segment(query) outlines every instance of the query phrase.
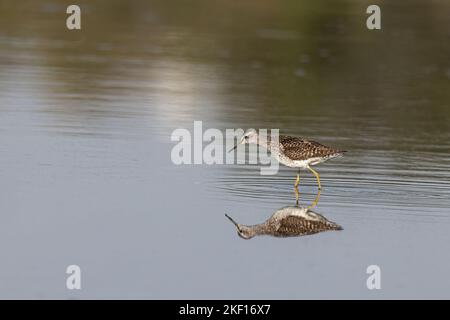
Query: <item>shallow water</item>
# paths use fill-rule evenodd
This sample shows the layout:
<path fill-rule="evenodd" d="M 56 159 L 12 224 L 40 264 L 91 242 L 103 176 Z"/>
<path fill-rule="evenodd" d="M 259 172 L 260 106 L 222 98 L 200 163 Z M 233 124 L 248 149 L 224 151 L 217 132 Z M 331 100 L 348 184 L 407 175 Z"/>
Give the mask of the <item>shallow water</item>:
<path fill-rule="evenodd" d="M 450 32 L 447 21 L 450 5 L 444 1 L 411 1 L 411 5 L 383 3 L 383 30 L 369 33 L 364 24 L 366 4 L 348 0 L 330 6 L 324 2 L 289 1 L 282 7 L 274 1 L 262 3 L 232 4 L 225 1 L 198 1 L 189 5 L 181 1 L 116 1 L 80 2 L 83 14 L 82 31 L 66 31 L 64 9 L 57 1 L 28 1 L 0 3 L 0 246 L 3 257 L 0 269 L 0 297 L 5 298 L 449 298 L 450 188 Z M 203 120 L 203 128 L 280 128 L 281 133 L 305 136 L 331 146 L 349 150 L 345 156 L 317 166 L 324 187 L 316 211 L 343 226 L 343 231 L 286 239 L 260 237 L 247 241 L 240 239 L 224 213 L 247 225 L 262 222 L 279 208 L 294 204 L 295 170 L 282 167 L 276 176 L 261 176 L 256 165 L 176 166 L 171 161 L 171 132 L 178 127 L 192 130 L 194 120 Z M 311 203 L 317 193 L 313 175 L 303 171 L 300 186 L 302 206 Z M 72 263 L 82 268 L 82 291 L 67 291 L 65 268 Z M 382 269 L 382 290 L 366 289 L 366 268 L 374 263 Z"/>

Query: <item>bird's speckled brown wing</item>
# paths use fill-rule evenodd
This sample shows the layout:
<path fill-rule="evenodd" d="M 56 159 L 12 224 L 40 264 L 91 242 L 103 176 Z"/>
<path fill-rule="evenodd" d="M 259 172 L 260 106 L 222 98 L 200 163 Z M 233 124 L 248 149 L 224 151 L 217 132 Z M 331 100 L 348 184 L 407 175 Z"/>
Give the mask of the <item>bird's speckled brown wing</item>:
<path fill-rule="evenodd" d="M 280 136 L 280 144 L 283 150 L 284 154 L 292 160 L 304 160 L 317 157 L 322 158 L 329 157 L 341 153 L 341 151 L 325 146 L 317 142 L 304 139 L 296 137 L 286 136 Z"/>
<path fill-rule="evenodd" d="M 282 237 L 294 236 L 307 235 L 325 231 L 330 230 L 342 230 L 342 227 L 335 223 L 327 220 L 323 221 L 319 221 L 309 220 L 301 217 L 295 216 L 288 216 L 281 220 L 277 229 L 276 235 Z"/>

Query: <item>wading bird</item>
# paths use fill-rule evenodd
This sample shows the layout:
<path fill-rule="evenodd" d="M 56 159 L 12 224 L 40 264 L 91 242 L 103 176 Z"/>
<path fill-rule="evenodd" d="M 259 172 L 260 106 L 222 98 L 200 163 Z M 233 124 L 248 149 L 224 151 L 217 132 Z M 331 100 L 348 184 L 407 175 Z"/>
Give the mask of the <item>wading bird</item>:
<path fill-rule="evenodd" d="M 278 210 L 268 219 L 263 223 L 249 226 L 240 224 L 234 221 L 231 217 L 226 214 L 224 215 L 236 226 L 238 235 L 244 239 L 249 239 L 257 235 L 269 235 L 277 237 L 287 237 L 308 235 L 330 230 L 344 230 L 341 226 L 333 222 L 328 220 L 323 216 L 313 211 L 308 207 L 296 207 L 285 207 Z"/>
<path fill-rule="evenodd" d="M 240 140 L 241 141 L 228 151 L 230 152 L 237 148 L 238 144 L 257 144 L 268 149 L 277 160 L 284 165 L 290 167 L 298 168 L 297 178 L 294 185 L 294 189 L 296 193 L 296 199 L 298 203 L 298 187 L 300 180 L 300 169 L 307 169 L 313 173 L 316 177 L 319 191 L 321 190 L 320 176 L 318 172 L 313 169 L 312 166 L 319 164 L 330 159 L 342 156 L 345 151 L 340 150 L 325 146 L 317 142 L 298 137 L 280 135 L 278 141 L 272 141 L 271 136 L 260 136 L 255 129 L 249 129 L 244 134 Z"/>

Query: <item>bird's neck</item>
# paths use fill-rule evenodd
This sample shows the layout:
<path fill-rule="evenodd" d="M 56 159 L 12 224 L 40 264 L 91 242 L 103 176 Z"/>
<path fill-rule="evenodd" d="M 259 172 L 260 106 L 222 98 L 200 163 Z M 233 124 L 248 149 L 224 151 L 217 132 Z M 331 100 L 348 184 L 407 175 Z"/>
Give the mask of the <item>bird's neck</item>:
<path fill-rule="evenodd" d="M 262 147 L 267 148 L 265 149 L 271 150 L 272 145 L 271 141 L 271 137 L 269 135 L 268 137 L 263 139 L 264 138 L 258 138 L 258 140 L 257 144 Z"/>
<path fill-rule="evenodd" d="M 256 235 L 261 235 L 268 234 L 268 230 L 267 225 L 266 223 L 261 223 L 261 224 L 246 226 L 242 226 L 245 227 L 247 231 L 252 237 Z"/>

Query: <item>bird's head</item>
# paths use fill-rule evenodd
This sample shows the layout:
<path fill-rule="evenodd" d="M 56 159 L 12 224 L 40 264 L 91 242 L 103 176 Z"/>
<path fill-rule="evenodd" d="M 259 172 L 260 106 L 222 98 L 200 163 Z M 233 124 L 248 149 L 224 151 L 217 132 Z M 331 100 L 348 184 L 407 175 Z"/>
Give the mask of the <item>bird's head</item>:
<path fill-rule="evenodd" d="M 236 145 L 227 152 L 230 152 L 236 149 L 238 145 L 242 144 L 253 143 L 258 143 L 258 132 L 254 129 L 248 129 L 248 130 L 244 132 L 244 134 Z"/>
<path fill-rule="evenodd" d="M 235 225 L 237 229 L 237 233 L 239 236 L 240 237 L 247 240 L 250 239 L 255 235 L 249 227 L 239 224 L 232 219 L 231 217 L 226 214 L 224 215 Z"/>
<path fill-rule="evenodd" d="M 248 129 L 241 138 L 240 140 L 240 144 L 257 144 L 258 142 L 258 134 L 256 130 L 254 129 Z"/>
<path fill-rule="evenodd" d="M 248 129 L 243 135 L 237 144 L 231 149 L 227 152 L 230 152 L 236 149 L 239 144 L 258 144 L 258 134 L 256 130 L 254 129 Z"/>

